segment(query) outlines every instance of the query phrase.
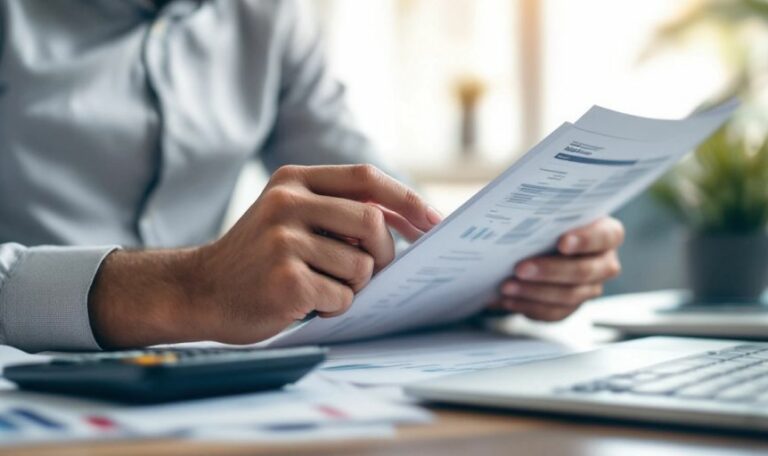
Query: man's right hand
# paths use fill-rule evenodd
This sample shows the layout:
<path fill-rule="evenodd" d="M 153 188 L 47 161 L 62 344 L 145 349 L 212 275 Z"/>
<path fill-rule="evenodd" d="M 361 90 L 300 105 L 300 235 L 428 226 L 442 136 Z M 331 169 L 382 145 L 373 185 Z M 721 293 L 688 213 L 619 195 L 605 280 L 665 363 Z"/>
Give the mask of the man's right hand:
<path fill-rule="evenodd" d="M 229 343 L 253 343 L 273 336 L 293 322 L 316 310 L 322 318 L 339 315 L 348 309 L 355 295 L 375 273 L 394 259 L 394 243 L 387 224 L 412 241 L 439 222 L 441 216 L 409 188 L 369 165 L 343 166 L 286 166 L 275 172 L 260 197 L 230 231 L 220 239 L 203 247 L 181 250 L 112 253 L 104 262 L 92 288 L 89 305 L 94 333 L 103 347 L 124 347 L 198 340 L 212 340 Z"/>

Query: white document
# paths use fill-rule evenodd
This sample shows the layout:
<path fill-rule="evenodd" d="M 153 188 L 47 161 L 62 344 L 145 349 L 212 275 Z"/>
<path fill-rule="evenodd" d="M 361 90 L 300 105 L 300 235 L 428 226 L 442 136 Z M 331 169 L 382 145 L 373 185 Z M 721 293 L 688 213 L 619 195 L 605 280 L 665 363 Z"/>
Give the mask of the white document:
<path fill-rule="evenodd" d="M 379 438 L 392 436 L 394 423 L 427 423 L 433 418 L 427 410 L 407 403 L 399 403 L 372 395 L 358 388 L 333 382 L 315 374 L 310 374 L 294 385 L 282 390 L 144 406 L 135 406 L 67 396 L 21 391 L 12 386 L 0 392 L 0 447 L 53 442 L 89 440 L 151 438 L 173 436 L 212 440 L 257 441 L 319 440 L 335 438 Z M 0 346 L 0 365 L 22 361 L 44 361 L 48 356 L 29 355 L 7 346 Z"/>
<path fill-rule="evenodd" d="M 369 439 L 389 439 L 395 437 L 396 433 L 395 427 L 390 424 L 354 424 L 347 424 L 269 427 L 211 427 L 195 429 L 185 437 L 190 440 L 205 442 L 214 442 L 231 444 L 264 443 L 294 445 L 305 442 L 330 441 Z"/>
<path fill-rule="evenodd" d="M 320 366 L 318 374 L 330 379 L 360 385 L 399 385 L 455 373 L 463 373 L 486 369 L 504 367 L 562 355 L 573 352 L 567 347 L 555 342 L 513 337 L 478 329 L 448 329 L 347 344 L 332 345 L 327 361 Z"/>
<path fill-rule="evenodd" d="M 338 439 L 385 438 L 394 436 L 394 423 L 427 423 L 433 418 L 428 411 L 417 406 L 381 398 L 355 387 L 330 381 L 316 374 L 309 374 L 297 383 L 283 390 L 143 406 L 137 406 L 59 395 L 21 391 L 5 380 L 0 388 L 0 447 L 57 442 L 149 438 L 174 436 L 205 440 L 281 442 Z M 18 362 L 42 362 L 51 358 L 47 355 L 32 355 L 8 346 L 0 345 L 0 368 Z M 198 343 L 191 346 L 206 346 Z"/>
<path fill-rule="evenodd" d="M 343 388 L 332 389 L 296 388 L 279 391 L 180 402 L 153 406 L 113 408 L 106 413 L 108 417 L 131 430 L 141 432 L 166 432 L 181 431 L 218 426 L 238 426 L 247 425 L 258 427 L 314 426 L 337 424 L 367 424 L 422 423 L 431 421 L 431 414 L 424 409 L 410 405 L 393 403 L 374 397 L 356 389 Z"/>
<path fill-rule="evenodd" d="M 646 188 L 685 154 L 713 133 L 735 110 L 738 103 L 734 101 L 683 120 L 663 120 L 642 118 L 594 107 L 575 124 L 564 124 L 437 226 L 426 234 L 373 279 L 356 297 L 349 311 L 338 317 L 327 319 L 317 318 L 273 338 L 268 345 L 275 346 L 334 343 L 372 337 L 419 327 L 458 320 L 475 313 L 492 300 L 500 283 L 520 260 L 553 249 L 559 236 L 567 230 L 587 224 L 615 210 Z"/>
<path fill-rule="evenodd" d="M 245 427 L 258 428 L 265 432 L 291 428 L 309 428 L 317 426 L 410 423 L 422 423 L 431 421 L 431 414 L 424 409 L 413 405 L 396 403 L 374 396 L 354 387 L 332 383 L 311 373 L 297 384 L 283 390 L 186 401 L 155 405 L 133 406 L 71 397 L 14 391 L 0 391 L 0 418 L 7 418 L 20 432 L 6 433 L 7 440 L 0 439 L 0 444 L 15 444 L 28 441 L 65 440 L 100 437 L 146 437 L 195 435 L 196 430 L 219 427 Z M 4 429 L 0 420 L 0 432 Z"/>
<path fill-rule="evenodd" d="M 127 438 L 131 434 L 102 415 L 93 412 L 94 408 L 82 409 L 82 401 L 47 394 L 26 393 L 12 390 L 0 391 L 0 447 L 55 442 Z"/>

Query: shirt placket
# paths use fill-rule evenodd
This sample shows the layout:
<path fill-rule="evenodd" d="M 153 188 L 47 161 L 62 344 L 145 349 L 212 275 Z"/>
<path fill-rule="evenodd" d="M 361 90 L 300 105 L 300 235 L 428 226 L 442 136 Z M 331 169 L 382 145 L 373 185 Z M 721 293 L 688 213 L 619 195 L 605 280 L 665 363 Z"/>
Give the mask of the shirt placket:
<path fill-rule="evenodd" d="M 143 60 L 147 77 L 147 83 L 151 98 L 159 118 L 159 134 L 155 149 L 155 172 L 146 193 L 144 203 L 139 212 L 138 226 L 138 234 L 145 247 L 160 247 L 168 244 L 169 240 L 164 238 L 164 232 L 160 226 L 161 212 L 157 202 L 157 193 L 162 190 L 163 176 L 172 170 L 168 169 L 173 165 L 172 154 L 174 145 L 172 140 L 173 136 L 171 116 L 175 113 L 168 107 L 172 102 L 173 92 L 168 80 L 167 61 L 169 31 L 173 21 L 178 20 L 192 13 L 200 6 L 200 2 L 195 0 L 176 0 L 157 11 L 148 30 L 143 49 Z"/>
<path fill-rule="evenodd" d="M 160 235 L 155 224 L 156 218 L 156 210 L 153 197 L 162 175 L 164 145 L 163 140 L 165 133 L 164 111 L 162 106 L 159 79 L 161 75 L 162 62 L 163 58 L 162 51 L 162 44 L 167 28 L 166 19 L 161 15 L 157 15 L 148 30 L 143 49 L 143 60 L 148 87 L 151 94 L 151 99 L 158 114 L 159 124 L 159 130 L 154 152 L 155 164 L 154 174 L 148 187 L 144 202 L 139 212 L 138 233 L 142 243 L 146 246 L 159 245 L 161 242 Z"/>

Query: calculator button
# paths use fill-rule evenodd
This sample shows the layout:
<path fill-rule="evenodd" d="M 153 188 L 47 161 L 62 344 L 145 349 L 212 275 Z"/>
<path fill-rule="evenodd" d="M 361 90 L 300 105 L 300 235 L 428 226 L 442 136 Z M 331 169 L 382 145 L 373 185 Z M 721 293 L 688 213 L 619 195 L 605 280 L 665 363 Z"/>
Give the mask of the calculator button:
<path fill-rule="evenodd" d="M 178 361 L 178 356 L 173 353 L 159 353 L 157 354 L 145 354 L 131 358 L 125 359 L 124 362 L 143 366 L 151 366 L 175 363 Z"/>

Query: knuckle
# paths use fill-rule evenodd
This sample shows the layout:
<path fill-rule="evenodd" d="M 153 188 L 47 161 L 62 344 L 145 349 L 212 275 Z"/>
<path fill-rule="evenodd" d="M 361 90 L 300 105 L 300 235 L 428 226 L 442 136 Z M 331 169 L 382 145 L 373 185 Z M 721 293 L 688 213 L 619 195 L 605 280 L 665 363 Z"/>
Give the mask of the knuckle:
<path fill-rule="evenodd" d="M 532 291 L 533 286 L 531 286 L 526 282 L 522 280 L 512 279 L 506 279 L 502 285 L 502 290 L 504 289 L 504 285 L 512 285 L 514 288 L 514 293 L 511 294 L 511 296 L 528 296 L 532 294 L 533 290 Z"/>
<path fill-rule="evenodd" d="M 351 288 L 347 287 L 343 287 L 342 291 L 339 298 L 340 310 L 341 313 L 346 312 L 351 306 L 354 299 L 354 292 Z"/>
<path fill-rule="evenodd" d="M 621 222 L 616 219 L 611 219 L 615 221 L 614 241 L 616 246 L 623 244 L 626 236 L 626 230 L 624 226 Z"/>
<path fill-rule="evenodd" d="M 354 297 L 354 291 L 350 288 L 345 286 L 339 288 L 334 294 L 329 304 L 329 308 L 323 312 L 326 317 L 334 317 L 343 314 L 351 307 Z"/>
<path fill-rule="evenodd" d="M 265 202 L 273 211 L 279 211 L 293 207 L 300 203 L 301 195 L 296 190 L 284 185 L 278 185 L 267 190 L 265 194 Z"/>
<path fill-rule="evenodd" d="M 351 275 L 350 285 L 355 292 L 363 288 L 365 284 L 369 281 L 373 273 L 374 267 L 374 259 L 370 256 L 362 253 L 354 256 L 351 261 L 352 274 Z"/>
<path fill-rule="evenodd" d="M 549 259 L 543 258 L 535 258 L 526 260 L 518 264 L 515 269 L 515 274 L 520 276 L 525 280 L 535 279 L 537 277 L 552 277 L 563 271 L 552 263 Z M 534 274 L 530 275 L 530 270 L 533 270 Z M 522 284 L 523 280 L 520 281 Z"/>
<path fill-rule="evenodd" d="M 360 222 L 363 228 L 368 232 L 379 232 L 385 225 L 384 214 L 378 208 L 371 206 L 366 206 L 361 213 L 361 218 Z"/>
<path fill-rule="evenodd" d="M 286 262 L 276 267 L 276 280 L 275 284 L 282 290 L 287 286 L 297 292 L 301 292 L 301 285 L 303 282 L 303 269 L 298 262 Z"/>
<path fill-rule="evenodd" d="M 383 250 L 380 256 L 376 259 L 374 259 L 374 271 L 376 267 L 382 268 L 394 261 L 395 257 L 395 252 L 394 243 L 388 248 Z M 379 265 L 375 264 L 378 259 Z M 389 235 L 388 231 L 387 233 L 388 237 Z"/>
<path fill-rule="evenodd" d="M 353 266 L 358 277 L 362 278 L 366 280 L 371 276 L 373 270 L 374 264 L 374 260 L 370 255 L 364 254 L 356 254 L 353 261 Z"/>
<path fill-rule="evenodd" d="M 378 182 L 381 178 L 381 171 L 373 165 L 369 164 L 357 164 L 352 167 L 352 172 L 358 181 L 365 183 L 373 183 Z"/>
<path fill-rule="evenodd" d="M 403 199 L 408 206 L 422 206 L 422 199 L 415 191 L 411 189 L 406 187 L 403 195 Z"/>
<path fill-rule="evenodd" d="M 270 244 L 274 250 L 283 251 L 290 250 L 296 246 L 299 241 L 298 233 L 288 227 L 281 225 L 279 225 L 272 228 L 270 232 Z"/>
<path fill-rule="evenodd" d="M 612 278 L 616 277 L 621 274 L 622 267 L 620 262 L 617 258 L 613 258 L 609 263 L 608 265 L 608 269 L 607 274 L 608 274 L 608 278 Z"/>
<path fill-rule="evenodd" d="M 297 165 L 284 165 L 277 169 L 272 175 L 270 180 L 274 182 L 281 182 L 298 179 L 304 170 L 304 167 Z"/>

